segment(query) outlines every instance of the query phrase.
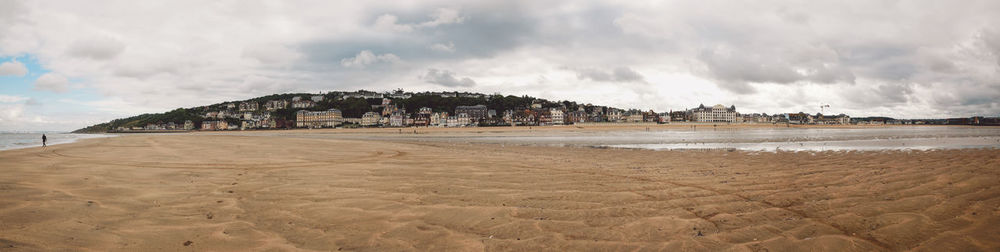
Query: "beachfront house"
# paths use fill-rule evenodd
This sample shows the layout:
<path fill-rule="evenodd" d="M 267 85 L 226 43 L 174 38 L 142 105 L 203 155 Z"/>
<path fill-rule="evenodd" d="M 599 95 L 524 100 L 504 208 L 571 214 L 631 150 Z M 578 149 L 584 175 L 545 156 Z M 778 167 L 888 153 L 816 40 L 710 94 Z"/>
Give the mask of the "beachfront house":
<path fill-rule="evenodd" d="M 379 113 L 375 112 L 366 112 L 366 113 L 362 115 L 361 121 L 360 125 L 363 126 L 369 127 L 374 126 L 378 126 L 380 123 L 382 117 Z"/>
<path fill-rule="evenodd" d="M 693 120 L 697 122 L 719 122 L 734 123 L 738 122 L 737 112 L 734 105 L 728 108 L 720 104 L 718 104 L 712 107 L 705 107 L 702 103 L 699 107 L 691 110 L 693 116 Z"/>
<path fill-rule="evenodd" d="M 222 120 L 218 121 L 203 121 L 201 125 L 201 130 L 225 130 L 229 128 L 229 124 L 225 121 L 220 121 Z"/>
<path fill-rule="evenodd" d="M 259 110 L 259 104 L 256 102 L 241 102 L 239 105 L 239 111 L 242 112 L 251 111 L 255 111 Z"/>
<path fill-rule="evenodd" d="M 296 126 L 299 127 L 315 128 L 336 127 L 345 121 L 340 110 L 334 109 L 323 111 L 311 111 L 301 110 L 296 112 Z"/>
<path fill-rule="evenodd" d="M 549 114 L 551 118 L 551 124 L 556 125 L 560 125 L 564 124 L 565 120 L 564 114 L 562 109 L 556 108 L 551 108 L 549 112 Z"/>
<path fill-rule="evenodd" d="M 275 111 L 279 109 L 284 109 L 288 107 L 289 103 L 288 101 L 284 100 L 271 100 L 265 103 L 265 110 L 270 111 Z"/>
<path fill-rule="evenodd" d="M 309 100 L 299 99 L 301 100 L 293 101 L 292 104 L 292 108 L 300 109 L 304 109 L 311 108 L 315 106 L 316 106 L 316 102 Z"/>
<path fill-rule="evenodd" d="M 473 123 L 477 123 L 482 120 L 486 118 L 488 110 L 485 105 L 475 105 L 473 106 L 457 106 L 455 109 L 455 114 L 459 115 L 464 113 L 469 119 Z"/>

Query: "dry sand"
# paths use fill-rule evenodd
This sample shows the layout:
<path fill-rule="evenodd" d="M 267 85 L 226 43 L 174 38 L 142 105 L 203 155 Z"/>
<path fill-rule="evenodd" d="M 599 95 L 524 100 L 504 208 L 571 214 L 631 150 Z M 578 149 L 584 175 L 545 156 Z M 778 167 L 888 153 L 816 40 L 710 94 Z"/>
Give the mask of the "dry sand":
<path fill-rule="evenodd" d="M 462 251 L 501 250 L 532 251 L 602 250 L 728 251 L 880 251 L 909 250 L 948 251 L 1000 250 L 1000 150 L 962 150 L 891 152 L 764 153 L 716 151 L 655 151 L 424 142 L 418 143 L 230 135 L 178 134 L 174 135 L 138 135 L 86 140 L 72 144 L 0 152 L 0 250 L 237 251 L 262 250 Z"/>

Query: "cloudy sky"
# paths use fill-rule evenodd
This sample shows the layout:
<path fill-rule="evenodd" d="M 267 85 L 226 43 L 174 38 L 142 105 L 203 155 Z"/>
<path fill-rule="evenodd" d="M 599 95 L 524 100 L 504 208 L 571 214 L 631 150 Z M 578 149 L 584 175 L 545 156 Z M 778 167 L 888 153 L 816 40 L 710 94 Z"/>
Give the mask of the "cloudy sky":
<path fill-rule="evenodd" d="M 1000 115 L 1000 1 L 619 1 L 384 1 L 160 1 L 34 1 L 0 0 L 0 130 L 69 130 L 120 117 L 286 92 L 315 92 L 364 89 L 384 91 L 400 88 L 412 91 L 453 90 L 535 96 L 550 99 L 664 111 L 716 104 L 736 105 L 739 113 L 819 112 L 819 105 L 828 104 L 827 113 L 845 113 L 855 116 L 882 115 L 904 118 Z"/>

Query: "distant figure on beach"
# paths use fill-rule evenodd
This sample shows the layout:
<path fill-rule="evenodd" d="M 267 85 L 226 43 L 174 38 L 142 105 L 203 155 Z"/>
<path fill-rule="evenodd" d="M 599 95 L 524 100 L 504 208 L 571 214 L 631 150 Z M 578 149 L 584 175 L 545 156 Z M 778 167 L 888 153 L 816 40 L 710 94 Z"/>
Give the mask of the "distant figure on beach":
<path fill-rule="evenodd" d="M 47 138 L 45 134 L 43 134 L 42 137 L 43 147 L 45 147 L 46 146 Z"/>

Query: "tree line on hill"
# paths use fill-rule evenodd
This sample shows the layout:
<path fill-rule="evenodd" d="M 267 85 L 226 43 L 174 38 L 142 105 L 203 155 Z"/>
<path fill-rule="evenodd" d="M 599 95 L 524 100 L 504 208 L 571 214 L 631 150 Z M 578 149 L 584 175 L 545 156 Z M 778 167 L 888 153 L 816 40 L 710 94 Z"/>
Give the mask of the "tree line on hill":
<path fill-rule="evenodd" d="M 408 113 L 415 113 L 419 108 L 426 107 L 430 108 L 435 112 L 443 112 L 454 113 L 456 106 L 486 105 L 489 109 L 496 110 L 499 114 L 503 111 L 529 108 L 534 103 L 540 104 L 543 108 L 564 107 L 571 111 L 583 106 L 571 101 L 553 102 L 528 96 L 496 95 L 480 95 L 476 97 L 443 97 L 439 95 L 424 93 L 417 93 L 407 98 L 390 98 L 391 104 L 401 108 L 405 108 Z M 172 122 L 176 124 L 182 124 L 189 119 L 196 125 L 200 125 L 203 120 L 220 120 L 202 118 L 207 112 L 226 111 L 228 104 L 239 104 L 243 102 L 257 102 L 260 106 L 260 111 L 264 111 L 264 104 L 269 101 L 276 100 L 282 100 L 291 101 L 295 96 L 305 100 L 316 94 L 294 93 L 286 94 L 275 94 L 238 101 L 224 102 L 210 105 L 188 108 L 180 108 L 162 113 L 151 113 L 117 119 L 104 123 L 94 125 L 73 131 L 75 133 L 90 133 L 107 132 L 120 127 L 128 128 L 135 127 L 142 127 L 148 124 L 156 124 Z M 317 102 L 315 106 L 306 110 L 318 111 L 332 109 L 337 109 L 341 111 L 344 117 L 359 118 L 368 111 L 382 112 L 377 107 L 384 102 L 381 98 L 368 99 L 360 98 L 351 98 L 341 99 L 346 92 L 335 91 L 323 95 L 323 100 Z M 267 112 L 275 119 L 294 120 L 296 112 L 303 109 L 294 108 L 290 107 Z M 239 124 L 239 119 L 233 118 L 225 118 L 227 122 L 234 125 Z M 591 112 L 595 106 L 586 106 L 587 112 Z"/>

